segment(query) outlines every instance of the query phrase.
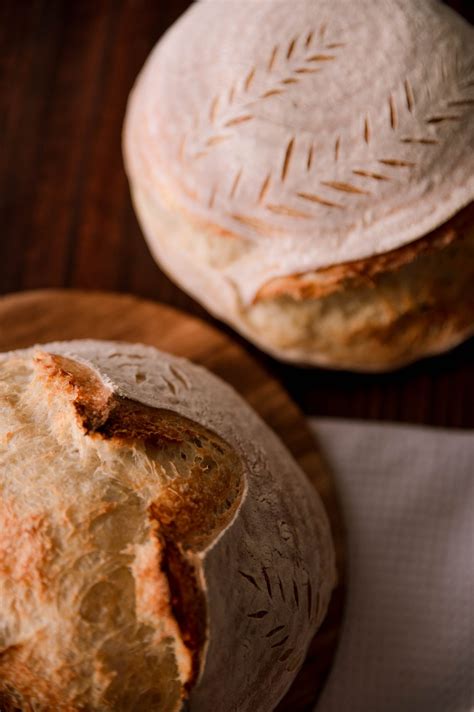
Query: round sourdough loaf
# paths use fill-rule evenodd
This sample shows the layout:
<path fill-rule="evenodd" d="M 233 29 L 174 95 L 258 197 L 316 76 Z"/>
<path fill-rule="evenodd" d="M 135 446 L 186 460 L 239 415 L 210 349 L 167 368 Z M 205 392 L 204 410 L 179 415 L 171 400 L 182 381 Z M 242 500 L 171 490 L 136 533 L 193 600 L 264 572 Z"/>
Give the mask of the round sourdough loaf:
<path fill-rule="evenodd" d="M 175 712 L 188 703 L 191 711 L 271 711 L 290 685 L 304 659 L 307 647 L 325 614 L 335 578 L 334 557 L 328 522 L 319 497 L 280 441 L 230 387 L 200 367 L 143 345 L 75 340 L 0 355 L 0 706 L 1 710 Z"/>
<path fill-rule="evenodd" d="M 136 210 L 152 252 L 169 275 L 214 313 L 275 356 L 295 361 L 366 370 L 388 369 L 426 354 L 444 350 L 466 337 L 474 327 L 474 93 L 474 28 L 437 0 L 357 0 L 202 0 L 194 4 L 157 45 L 139 77 L 130 98 L 124 132 L 124 154 Z"/>

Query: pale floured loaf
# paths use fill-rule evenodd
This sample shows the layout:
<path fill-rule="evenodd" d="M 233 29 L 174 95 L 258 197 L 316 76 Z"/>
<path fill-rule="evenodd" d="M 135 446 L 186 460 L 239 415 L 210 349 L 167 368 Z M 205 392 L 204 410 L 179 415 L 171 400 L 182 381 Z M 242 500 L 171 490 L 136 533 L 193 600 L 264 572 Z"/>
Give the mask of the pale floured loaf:
<path fill-rule="evenodd" d="M 223 318 L 268 351 L 289 360 L 371 370 L 388 368 L 452 346 L 472 331 L 474 260 L 474 29 L 439 0 L 271 0 L 200 0 L 173 26 L 152 52 L 130 97 L 124 132 L 125 160 L 137 213 L 152 251 L 167 272 L 217 316 Z"/>
<path fill-rule="evenodd" d="M 231 388 L 200 367 L 145 346 L 111 342 L 81 341 L 57 343 L 0 355 L 0 706 L 1 710 L 175 712 L 187 701 L 191 711 L 263 712 L 272 710 L 289 686 L 304 659 L 307 646 L 324 617 L 334 581 L 334 557 L 327 518 L 317 494 L 279 440 Z"/>

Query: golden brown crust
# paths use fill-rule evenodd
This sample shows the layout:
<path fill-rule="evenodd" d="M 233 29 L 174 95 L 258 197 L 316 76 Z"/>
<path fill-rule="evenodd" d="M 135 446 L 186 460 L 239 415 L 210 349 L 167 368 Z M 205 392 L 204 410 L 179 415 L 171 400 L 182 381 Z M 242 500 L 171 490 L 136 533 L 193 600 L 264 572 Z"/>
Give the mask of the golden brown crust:
<path fill-rule="evenodd" d="M 48 581 L 44 594 L 24 584 L 0 585 L 3 627 L 0 633 L 0 652 L 9 649 L 0 677 L 0 690 L 14 707 L 45 712 L 52 710 L 128 710 L 178 712 L 188 698 L 193 708 L 251 712 L 252 702 L 270 712 L 287 687 L 327 609 L 335 574 L 328 522 L 311 487 L 278 440 L 231 389 L 199 367 L 142 345 L 89 341 L 46 345 L 45 350 L 54 355 L 35 358 L 35 348 L 0 357 L 0 431 L 9 437 L 9 447 L 2 450 L 2 504 L 9 507 L 22 523 L 39 516 L 44 523 L 39 530 L 53 542 L 53 556 L 31 561 Z M 11 551 L 29 561 L 28 542 L 12 542 Z M 273 626 L 281 626 L 278 646 L 264 634 Z M 279 586 L 283 592 L 295 591 L 295 598 L 272 595 Z M 299 604 L 309 590 L 309 606 Z M 196 681 L 196 650 L 201 660 Z"/>
<path fill-rule="evenodd" d="M 48 526 L 45 518 L 39 515 L 32 515 L 27 522 L 21 519 L 6 505 L 2 505 L 2 527 L 0 531 L 0 577 L 10 580 L 16 584 L 21 583 L 31 589 L 45 591 L 50 583 L 44 573 L 46 563 L 51 557 L 53 546 L 47 530 Z M 21 550 L 22 556 L 18 555 Z"/>
<path fill-rule="evenodd" d="M 88 432 L 95 429 L 108 418 L 110 410 L 110 404 L 112 393 L 110 389 L 106 387 L 93 370 L 75 360 L 66 357 L 40 352 L 35 357 L 35 361 L 40 367 L 44 376 L 53 388 L 69 394 L 78 414 L 81 418 L 84 429 Z"/>
<path fill-rule="evenodd" d="M 100 380 L 89 367 L 76 361 L 57 354 L 41 353 L 36 357 L 51 385 L 69 391 L 75 410 L 86 433 L 90 436 L 103 438 L 121 445 L 144 446 L 148 453 L 185 442 L 193 442 L 203 453 L 203 457 L 191 467 L 191 476 L 182 481 L 173 481 L 150 507 L 150 517 L 156 525 L 154 530 L 159 542 L 161 571 L 165 574 L 170 590 L 169 605 L 179 628 L 184 645 L 189 649 L 192 659 L 192 674 L 185 687 L 190 690 L 199 673 L 201 656 L 206 640 L 206 606 L 197 571 L 186 551 L 202 549 L 218 530 L 230 521 L 240 501 L 241 489 L 235 458 L 230 457 L 230 466 L 225 466 L 223 456 L 229 457 L 231 449 L 216 436 L 211 440 L 207 431 L 198 425 L 172 412 L 159 410 L 115 393 Z M 206 487 L 202 486 L 202 471 L 206 474 Z"/>
<path fill-rule="evenodd" d="M 186 690 L 190 691 L 199 674 L 200 662 L 200 656 L 206 642 L 206 607 L 205 598 L 200 586 L 196 569 L 183 554 L 180 548 L 171 538 L 167 537 L 163 528 L 161 556 L 161 570 L 165 575 L 169 585 L 171 598 L 170 603 L 173 615 L 179 627 L 183 642 L 192 653 L 192 672 L 189 681 L 185 684 Z"/>
<path fill-rule="evenodd" d="M 172 412 L 154 408 L 114 393 L 99 380 L 90 368 L 66 357 L 44 352 L 36 357 L 54 388 L 54 383 L 62 390 L 68 389 L 81 424 L 88 435 L 99 437 L 121 444 L 144 446 L 148 453 L 185 442 L 192 442 L 202 453 L 202 457 L 192 465 L 190 478 L 164 489 L 159 503 L 155 503 L 153 511 L 155 518 L 189 549 L 198 550 L 206 546 L 218 530 L 232 518 L 241 496 L 241 485 L 237 475 L 239 468 L 227 444 L 198 424 Z M 203 470 L 206 475 L 206 488 L 202 487 L 200 474 Z M 230 463 L 225 465 L 224 454 Z"/>
<path fill-rule="evenodd" d="M 413 360 L 413 353 L 421 357 L 453 346 L 472 331 L 472 316 L 474 308 L 474 299 L 469 299 L 461 304 L 457 301 L 447 302 L 435 302 L 430 305 L 414 305 L 412 309 L 401 315 L 396 316 L 384 326 L 377 325 L 367 326 L 351 336 L 346 345 L 347 353 L 352 353 L 357 366 L 362 370 L 380 370 L 379 363 L 383 363 L 383 369 L 396 368 Z"/>
<path fill-rule="evenodd" d="M 287 295 L 260 301 L 250 308 L 247 314 L 253 329 L 265 330 L 267 340 L 272 339 L 279 355 L 283 354 L 302 362 L 312 363 L 316 354 L 319 363 L 333 367 L 365 371 L 378 371 L 399 367 L 417 358 L 440 352 L 454 346 L 473 332 L 474 296 L 472 285 L 474 281 L 474 224 L 467 223 L 467 229 L 441 251 L 429 251 L 396 270 L 381 272 L 370 282 L 349 282 L 345 288 L 318 299 L 297 299 Z"/>
<path fill-rule="evenodd" d="M 317 299 L 327 296 L 342 289 L 371 284 L 373 279 L 382 274 L 395 271 L 408 264 L 418 257 L 441 251 L 457 240 L 462 239 L 467 227 L 474 225 L 474 201 L 442 226 L 415 241 L 394 250 L 368 258 L 335 265 L 312 272 L 271 279 L 257 293 L 254 302 L 285 296 L 289 296 L 296 300 Z"/>
<path fill-rule="evenodd" d="M 65 667 L 54 671 L 54 682 L 48 674 L 42 675 L 32 668 L 29 646 L 15 645 L 7 648 L 0 656 L 0 711 L 37 712 L 49 712 L 53 710 L 59 712 L 78 712 L 78 706 L 65 699 L 63 692 L 68 686 L 71 680 L 71 673 Z M 39 639 L 38 644 L 42 644 Z M 38 700 L 42 701 L 39 705 Z"/>

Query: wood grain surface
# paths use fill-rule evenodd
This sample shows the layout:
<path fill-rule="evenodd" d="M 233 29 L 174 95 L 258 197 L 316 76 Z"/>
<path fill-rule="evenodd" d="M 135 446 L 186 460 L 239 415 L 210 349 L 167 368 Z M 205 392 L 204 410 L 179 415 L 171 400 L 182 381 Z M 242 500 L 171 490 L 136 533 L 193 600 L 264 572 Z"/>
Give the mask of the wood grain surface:
<path fill-rule="evenodd" d="M 148 53 L 165 30 L 189 4 L 188 0 L 1 0 L 0 5 L 0 121 L 2 148 L 0 155 L 0 293 L 43 287 L 72 287 L 123 291 L 169 303 L 213 322 L 195 302 L 171 283 L 158 269 L 149 254 L 133 213 L 121 157 L 121 127 L 129 90 Z M 454 427 L 474 426 L 474 339 L 447 355 L 425 361 L 392 374 L 366 376 L 281 365 L 260 356 L 282 381 L 305 412 L 310 414 L 429 423 Z M 452 0 L 451 4 L 473 22 L 474 18 L 473 0 Z"/>
<path fill-rule="evenodd" d="M 344 587 L 343 582 L 344 558 L 343 531 L 333 479 L 324 464 L 304 417 L 277 381 L 270 376 L 261 365 L 232 339 L 200 320 L 168 307 L 131 296 L 92 292 L 45 290 L 0 297 L 0 352 L 51 341 L 90 338 L 121 340 L 149 344 L 179 356 L 184 356 L 204 366 L 229 383 L 242 395 L 284 442 L 320 494 L 329 516 L 336 548 L 339 582 L 323 625 L 311 646 L 307 659 L 292 688 L 278 708 L 278 712 L 306 712 L 312 708 L 324 683 L 334 656 L 342 617 Z"/>

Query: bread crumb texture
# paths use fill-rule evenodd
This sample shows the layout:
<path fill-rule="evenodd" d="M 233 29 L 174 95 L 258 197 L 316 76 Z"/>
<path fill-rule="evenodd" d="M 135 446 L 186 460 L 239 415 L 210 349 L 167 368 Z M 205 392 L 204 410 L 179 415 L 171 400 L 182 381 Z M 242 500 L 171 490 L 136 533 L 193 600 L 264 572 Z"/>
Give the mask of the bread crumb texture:
<path fill-rule="evenodd" d="M 241 467 L 235 454 L 223 440 L 191 421 L 114 394 L 88 367 L 64 356 L 39 353 L 33 362 L 15 358 L 2 364 L 1 382 L 2 494 L 0 509 L 0 589 L 2 625 L 0 629 L 0 688 L 26 708 L 68 710 L 88 708 L 152 710 L 177 710 L 188 686 L 196 679 L 206 634 L 205 601 L 193 560 L 193 552 L 202 549 L 231 518 L 242 493 Z"/>
<path fill-rule="evenodd" d="M 326 610 L 334 580 L 334 562 L 328 524 L 317 497 L 283 447 L 233 391 L 203 370 L 150 348 L 101 342 L 74 342 L 0 356 L 0 709 L 41 712 L 181 710 L 186 700 L 192 710 L 223 709 L 229 710 L 272 709 L 287 689 Z M 265 686 L 274 685 L 268 696 Z"/>

